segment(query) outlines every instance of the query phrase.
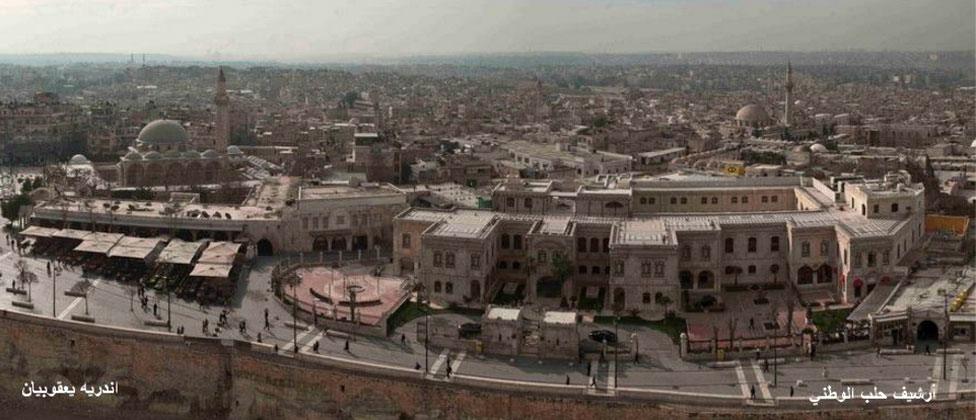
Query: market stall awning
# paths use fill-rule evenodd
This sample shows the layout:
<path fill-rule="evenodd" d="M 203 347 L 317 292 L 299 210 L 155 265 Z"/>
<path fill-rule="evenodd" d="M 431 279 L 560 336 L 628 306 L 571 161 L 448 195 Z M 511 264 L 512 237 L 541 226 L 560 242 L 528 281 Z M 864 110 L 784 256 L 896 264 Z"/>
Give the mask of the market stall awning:
<path fill-rule="evenodd" d="M 22 235 L 26 236 L 42 238 L 48 238 L 52 236 L 59 231 L 59 229 L 43 227 L 39 226 L 31 226 L 21 231 Z"/>
<path fill-rule="evenodd" d="M 66 239 L 83 240 L 89 235 L 93 233 L 91 231 L 87 231 L 72 229 L 61 229 L 50 236 L 57 238 Z"/>
<path fill-rule="evenodd" d="M 102 254 L 106 254 L 125 236 L 121 234 L 117 234 L 98 232 L 89 232 L 81 244 L 74 248 L 74 251 L 83 252 Z"/>
<path fill-rule="evenodd" d="M 218 264 L 233 264 L 238 252 L 242 244 L 230 242 L 212 242 L 203 253 L 197 263 Z"/>
<path fill-rule="evenodd" d="M 145 260 L 152 254 L 158 250 L 163 242 L 162 238 L 142 238 L 125 236 L 107 253 L 111 257 L 116 257 L 138 259 Z"/>
<path fill-rule="evenodd" d="M 206 242 L 188 242 L 177 239 L 172 239 L 162 251 L 157 261 L 160 263 L 179 264 L 188 265 L 192 263 L 194 259 L 200 251 L 206 244 Z"/>
<path fill-rule="evenodd" d="M 229 277 L 231 270 L 233 266 L 228 264 L 219 264 L 197 263 L 189 276 L 196 277 L 225 278 Z"/>

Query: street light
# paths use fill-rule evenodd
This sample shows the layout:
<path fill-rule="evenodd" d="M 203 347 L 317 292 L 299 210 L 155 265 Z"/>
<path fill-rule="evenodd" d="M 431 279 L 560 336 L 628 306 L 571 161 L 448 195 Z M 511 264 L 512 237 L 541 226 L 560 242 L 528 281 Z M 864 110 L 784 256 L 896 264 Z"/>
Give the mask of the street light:
<path fill-rule="evenodd" d="M 56 299 L 57 295 L 56 296 L 57 277 L 61 270 L 59 267 L 55 266 L 52 272 L 53 287 L 52 288 L 52 317 L 57 318 L 56 303 Z"/>
<path fill-rule="evenodd" d="M 942 378 L 943 380 L 947 379 L 947 346 L 949 334 L 949 325 L 948 302 L 948 291 L 943 292 L 944 302 L 944 306 L 945 326 L 942 339 L 943 343 L 943 357 Z"/>

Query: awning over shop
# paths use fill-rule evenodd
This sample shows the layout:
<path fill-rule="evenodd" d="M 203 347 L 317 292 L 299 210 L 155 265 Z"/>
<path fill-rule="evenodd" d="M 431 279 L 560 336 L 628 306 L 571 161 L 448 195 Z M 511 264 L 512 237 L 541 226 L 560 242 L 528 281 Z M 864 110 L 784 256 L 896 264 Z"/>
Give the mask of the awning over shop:
<path fill-rule="evenodd" d="M 50 228 L 38 226 L 31 226 L 20 232 L 22 235 L 26 236 L 42 238 L 49 238 L 59 231 L 59 229 Z"/>
<path fill-rule="evenodd" d="M 101 254 L 106 254 L 122 239 L 124 235 L 120 234 L 97 232 L 88 232 L 81 244 L 74 248 L 74 251 Z"/>
<path fill-rule="evenodd" d="M 219 264 L 197 263 L 189 276 L 194 277 L 226 278 L 229 277 L 231 270 L 233 266 L 228 264 Z"/>
<path fill-rule="evenodd" d="M 131 237 L 125 236 L 107 253 L 111 257 L 116 257 L 138 259 L 145 260 L 149 257 L 161 247 L 163 240 L 159 238 L 147 238 Z"/>
<path fill-rule="evenodd" d="M 241 247 L 241 244 L 230 242 L 212 242 L 203 253 L 197 263 L 216 264 L 225 264 L 229 265 L 233 264 L 238 252 Z"/>
<path fill-rule="evenodd" d="M 87 231 L 72 229 L 61 229 L 51 235 L 54 238 L 79 240 L 83 240 L 93 232 Z"/>
<path fill-rule="evenodd" d="M 172 239 L 162 251 L 157 261 L 161 263 L 177 264 L 188 265 L 192 263 L 194 258 L 197 256 L 206 244 L 206 242 L 188 242 L 177 239 Z"/>

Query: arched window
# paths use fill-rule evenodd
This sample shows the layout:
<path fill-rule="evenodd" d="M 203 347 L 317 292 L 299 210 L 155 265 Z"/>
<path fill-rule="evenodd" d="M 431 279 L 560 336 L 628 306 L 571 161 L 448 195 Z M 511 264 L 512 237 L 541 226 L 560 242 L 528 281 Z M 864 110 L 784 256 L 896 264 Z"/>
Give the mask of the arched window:
<path fill-rule="evenodd" d="M 772 236 L 770 239 L 770 252 L 779 252 L 780 246 L 780 238 L 777 236 Z"/>
<path fill-rule="evenodd" d="M 440 281 L 436 281 L 434 284 L 434 292 L 436 293 L 440 293 L 442 288 L 442 285 Z"/>
<path fill-rule="evenodd" d="M 642 294 L 642 303 L 645 304 L 650 304 L 651 302 L 651 294 L 647 292 L 646 292 Z"/>
<path fill-rule="evenodd" d="M 753 253 L 755 253 L 757 249 L 757 239 L 754 237 L 749 237 L 747 243 L 747 248 L 748 252 Z"/>
<path fill-rule="evenodd" d="M 711 200 L 711 204 L 716 205 L 714 204 L 718 204 L 718 198 L 716 197 L 712 197 Z"/>
<path fill-rule="evenodd" d="M 449 281 L 445 283 L 445 293 L 448 294 L 453 294 L 453 283 Z"/>
<path fill-rule="evenodd" d="M 705 260 L 709 260 L 710 258 L 710 247 L 707 245 L 703 245 L 700 252 L 701 254 L 701 259 Z"/>
<path fill-rule="evenodd" d="M 692 251 L 690 246 L 688 245 L 684 245 L 681 249 L 681 259 L 684 260 L 690 260 L 691 258 Z"/>
<path fill-rule="evenodd" d="M 524 206 L 525 208 L 530 209 L 533 207 L 533 203 L 532 198 L 525 198 L 524 201 Z"/>
<path fill-rule="evenodd" d="M 591 238 L 589 248 L 590 246 L 590 252 L 599 252 L 600 247 L 599 245 L 600 241 L 599 238 Z"/>
<path fill-rule="evenodd" d="M 403 234 L 402 237 L 402 248 L 407 248 L 407 249 L 411 247 L 411 236 L 408 234 Z"/>
<path fill-rule="evenodd" d="M 868 267 L 874 267 L 876 264 L 876 254 L 872 251 L 868 253 L 868 259 L 867 261 Z"/>
<path fill-rule="evenodd" d="M 502 234 L 501 237 L 501 248 L 504 249 L 508 249 L 510 246 L 510 238 L 509 234 Z"/>
<path fill-rule="evenodd" d="M 899 207 L 898 203 L 892 203 L 891 206 L 891 212 L 893 213 L 897 213 L 899 209 Z"/>
<path fill-rule="evenodd" d="M 663 277 L 664 275 L 665 267 L 664 263 L 659 261 L 654 264 L 654 276 L 657 277 Z"/>
<path fill-rule="evenodd" d="M 586 238 L 577 238 L 577 252 L 579 252 L 583 253 L 587 252 L 587 242 Z"/>
<path fill-rule="evenodd" d="M 455 266 L 455 254 L 452 252 L 446 252 L 445 257 L 445 267 L 448 268 L 454 268 Z"/>
<path fill-rule="evenodd" d="M 603 252 L 605 253 L 609 253 L 609 238 L 603 238 L 602 242 L 603 246 Z"/>
<path fill-rule="evenodd" d="M 693 276 L 691 272 L 687 271 L 681 271 L 679 274 L 679 282 L 681 289 L 693 289 Z"/>
<path fill-rule="evenodd" d="M 811 284 L 813 281 L 813 276 L 814 270 L 807 266 L 802 266 L 798 271 L 797 284 Z"/>
<path fill-rule="evenodd" d="M 522 236 L 517 234 L 513 236 L 513 248 L 517 250 L 521 250 L 522 248 Z"/>
<path fill-rule="evenodd" d="M 734 239 L 732 238 L 726 238 L 725 241 L 725 253 L 734 253 Z"/>
<path fill-rule="evenodd" d="M 801 257 L 809 257 L 810 255 L 810 243 L 805 241 L 801 243 Z"/>
<path fill-rule="evenodd" d="M 506 199 L 507 208 L 508 207 L 515 207 L 515 199 L 512 197 L 510 197 Z"/>
<path fill-rule="evenodd" d="M 828 256 L 829 252 L 830 245 L 830 241 L 825 240 L 820 242 L 820 255 L 825 257 Z"/>

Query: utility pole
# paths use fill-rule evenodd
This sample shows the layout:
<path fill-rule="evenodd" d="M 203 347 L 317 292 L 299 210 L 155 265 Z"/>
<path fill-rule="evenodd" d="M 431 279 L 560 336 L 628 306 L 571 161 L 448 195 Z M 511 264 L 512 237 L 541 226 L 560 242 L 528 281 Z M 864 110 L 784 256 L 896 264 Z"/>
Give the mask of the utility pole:
<path fill-rule="evenodd" d="M 57 277 L 58 273 L 60 269 L 56 265 L 52 270 L 52 279 L 53 283 L 52 292 L 52 317 L 57 318 L 56 304 L 56 300 L 57 294 L 56 295 Z"/>
<path fill-rule="evenodd" d="M 425 376 L 430 373 L 429 368 L 429 317 L 430 311 L 429 296 L 425 302 L 426 306 L 425 317 L 425 338 L 424 342 L 425 352 Z"/>
<path fill-rule="evenodd" d="M 619 345 L 620 344 L 618 331 L 618 327 L 619 315 L 616 315 L 614 319 L 614 335 L 616 339 L 615 347 L 614 352 L 614 388 L 617 388 L 618 375 L 617 374 L 619 368 L 617 365 Z"/>
<path fill-rule="evenodd" d="M 947 346 L 949 334 L 949 324 L 948 301 L 948 289 L 943 293 L 944 301 L 944 305 L 945 327 L 943 333 L 942 339 L 943 343 L 943 356 L 942 377 L 943 381 L 947 379 Z"/>
<path fill-rule="evenodd" d="M 292 298 L 293 316 L 293 332 L 294 352 L 297 353 L 298 351 L 297 336 L 297 306 L 298 304 L 297 299 L 297 295 L 295 290 L 295 286 L 293 283 L 291 287 L 293 294 Z"/>
<path fill-rule="evenodd" d="M 167 326 L 168 330 L 171 330 L 171 295 L 170 291 L 167 290 L 166 297 L 167 295 Z M 167 287 L 169 286 L 169 282 L 167 280 Z"/>

